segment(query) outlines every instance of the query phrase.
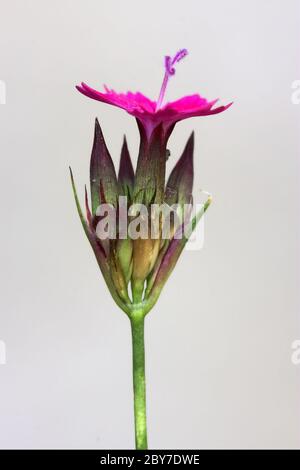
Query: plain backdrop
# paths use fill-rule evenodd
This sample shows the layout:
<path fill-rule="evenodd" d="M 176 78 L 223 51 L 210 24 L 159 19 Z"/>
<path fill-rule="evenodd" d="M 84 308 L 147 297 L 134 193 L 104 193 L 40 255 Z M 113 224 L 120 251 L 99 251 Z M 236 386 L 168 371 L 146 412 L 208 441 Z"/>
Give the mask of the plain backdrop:
<path fill-rule="evenodd" d="M 82 80 L 98 89 L 104 83 L 119 91 L 138 90 L 156 99 L 163 75 L 163 57 L 185 46 L 190 54 L 178 67 L 176 76 L 171 80 L 166 100 L 197 92 L 210 99 L 219 97 L 222 103 L 235 102 L 227 112 L 216 116 L 191 119 L 177 125 L 169 144 L 171 152 L 167 171 L 174 165 L 191 131 L 195 129 L 195 190 L 203 188 L 213 193 L 213 203 L 205 218 L 205 242 L 202 251 L 184 252 L 146 324 L 149 448 L 300 448 L 300 365 L 291 364 L 292 342 L 300 337 L 299 310 L 299 140 L 300 105 L 291 104 L 292 82 L 300 78 L 300 3 L 295 0 L 192 0 L 182 1 L 51 0 L 0 0 L 0 79 L 6 83 L 6 105 L 0 105 L 1 222 L 0 247 L 0 338 L 6 345 L 7 365 L 0 365 L 0 448 L 130 448 L 134 447 L 131 364 L 130 322 L 110 297 L 78 219 L 70 187 L 68 165 L 72 165 L 81 198 L 88 174 L 95 116 L 99 118 L 115 163 L 118 159 L 124 132 L 135 162 L 139 137 L 134 119 L 121 110 L 85 98 L 73 88 Z"/>

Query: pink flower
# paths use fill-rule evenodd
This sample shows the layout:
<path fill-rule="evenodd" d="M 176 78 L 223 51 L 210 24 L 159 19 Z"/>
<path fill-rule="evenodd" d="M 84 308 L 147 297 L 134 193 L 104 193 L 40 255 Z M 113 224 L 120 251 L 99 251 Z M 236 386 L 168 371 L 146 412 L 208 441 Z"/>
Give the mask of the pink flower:
<path fill-rule="evenodd" d="M 165 57 L 165 73 L 158 100 L 154 101 L 139 92 L 135 93 L 130 92 L 124 93 L 118 93 L 105 87 L 105 92 L 101 92 L 94 89 L 83 83 L 76 87 L 81 93 L 88 97 L 123 109 L 136 118 L 142 126 L 148 139 L 149 139 L 154 129 L 162 124 L 164 136 L 168 138 L 176 123 L 177 122 L 191 117 L 204 116 L 220 113 L 227 109 L 232 103 L 225 106 L 214 107 L 218 99 L 209 101 L 198 94 L 189 95 L 163 105 L 163 100 L 166 90 L 168 81 L 171 76 L 175 74 L 174 65 L 187 55 L 186 49 L 182 49 L 172 58 L 168 56 Z"/>

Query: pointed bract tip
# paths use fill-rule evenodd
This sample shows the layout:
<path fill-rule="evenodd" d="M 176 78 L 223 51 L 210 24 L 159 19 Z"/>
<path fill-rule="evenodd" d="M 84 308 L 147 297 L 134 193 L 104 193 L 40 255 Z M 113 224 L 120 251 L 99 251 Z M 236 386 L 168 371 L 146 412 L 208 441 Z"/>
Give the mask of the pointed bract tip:
<path fill-rule="evenodd" d="M 204 203 L 205 210 L 207 209 L 212 202 L 213 199 L 211 194 L 208 194 L 207 200 L 205 204 Z"/>
<path fill-rule="evenodd" d="M 193 158 L 194 147 L 195 135 L 194 131 L 192 131 L 186 143 L 183 154 L 182 153 L 182 158 Z"/>
<path fill-rule="evenodd" d="M 127 138 L 126 140 L 126 136 L 124 133 L 123 137 L 123 141 L 122 145 L 123 149 L 128 149 Z"/>
<path fill-rule="evenodd" d="M 74 181 L 73 174 L 71 166 L 69 166 L 69 169 L 71 180 Z"/>
<path fill-rule="evenodd" d="M 100 125 L 98 118 L 96 116 L 95 120 L 94 133 L 94 139 L 95 141 L 99 139 L 106 145 L 105 142 L 104 137 L 101 126 Z"/>
<path fill-rule="evenodd" d="M 134 172 L 130 155 L 128 147 L 127 142 L 126 136 L 124 134 L 123 141 L 121 151 L 121 155 L 119 165 L 118 179 L 119 183 L 123 184 L 124 183 L 127 185 L 133 186 L 134 178 Z"/>
<path fill-rule="evenodd" d="M 188 143 L 194 144 L 195 138 L 195 134 L 194 130 L 193 130 L 190 135 L 187 142 Z"/>
<path fill-rule="evenodd" d="M 102 133 L 101 131 L 101 127 L 98 119 L 96 116 L 95 121 L 95 131 Z"/>

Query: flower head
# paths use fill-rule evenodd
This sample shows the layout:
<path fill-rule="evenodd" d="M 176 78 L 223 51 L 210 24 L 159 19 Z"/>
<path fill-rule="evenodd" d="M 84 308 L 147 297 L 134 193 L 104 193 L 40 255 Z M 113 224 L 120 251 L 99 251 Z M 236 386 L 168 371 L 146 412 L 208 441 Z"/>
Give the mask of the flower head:
<path fill-rule="evenodd" d="M 86 210 L 86 217 L 84 216 L 79 203 L 72 174 L 71 175 L 75 199 L 80 218 L 110 292 L 118 305 L 129 315 L 138 310 L 145 314 L 153 307 L 164 285 L 175 265 L 192 231 L 210 203 L 210 197 L 196 216 L 192 219 L 189 212 L 185 214 L 183 210 L 184 205 L 192 203 L 194 134 L 189 139 L 181 156 L 171 172 L 167 182 L 165 177 L 168 155 L 167 142 L 176 122 L 190 117 L 217 114 L 227 109 L 231 105 L 214 107 L 217 100 L 209 101 L 197 94 L 186 96 L 175 101 L 163 104 L 168 81 L 175 73 L 175 65 L 187 55 L 187 51 L 183 48 L 173 57 L 165 56 L 165 72 L 161 89 L 157 101 L 153 101 L 140 93 L 119 94 L 105 87 L 104 93 L 95 90 L 83 83 L 76 88 L 83 94 L 93 99 L 122 108 L 136 118 L 140 134 L 140 145 L 136 171 L 133 167 L 125 137 L 122 146 L 118 177 L 98 121 L 96 119 L 94 139 L 90 164 L 91 209 L 90 210 L 87 192 L 85 196 Z M 152 237 L 152 232 L 135 237 L 126 225 L 125 235 L 122 224 L 120 196 L 126 197 L 128 202 L 149 209 L 151 216 L 131 214 L 128 220 L 137 227 L 145 220 L 156 225 L 156 235 Z M 97 229 L 103 222 L 103 213 L 98 209 L 107 204 L 119 215 L 114 231 L 114 236 L 103 239 L 98 237 Z M 176 205 L 177 225 L 173 220 L 169 227 L 169 237 L 164 236 L 164 225 L 160 213 L 152 215 L 152 205 L 170 207 Z M 177 238 L 178 230 L 188 223 L 188 234 Z"/>

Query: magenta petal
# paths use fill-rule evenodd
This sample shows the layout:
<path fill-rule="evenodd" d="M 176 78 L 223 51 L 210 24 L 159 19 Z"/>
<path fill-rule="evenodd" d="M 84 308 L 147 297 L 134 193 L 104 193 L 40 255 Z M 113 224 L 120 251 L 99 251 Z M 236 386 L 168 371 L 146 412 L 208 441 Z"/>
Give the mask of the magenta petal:
<path fill-rule="evenodd" d="M 84 83 L 82 81 L 81 86 L 76 86 L 77 90 L 79 91 L 86 96 L 93 99 L 109 104 L 120 107 L 126 110 L 126 103 L 122 103 L 122 101 L 118 96 L 116 93 L 112 92 L 106 93 L 102 93 L 90 87 Z"/>
<path fill-rule="evenodd" d="M 162 125 L 165 137 L 168 138 L 176 122 L 192 117 L 213 115 L 225 111 L 232 103 L 225 106 L 213 107 L 218 100 L 209 101 L 198 94 L 189 95 L 169 103 L 157 110 L 157 103 L 139 92 L 135 93 L 130 92 L 124 93 L 118 93 L 105 86 L 103 93 L 90 87 L 84 83 L 76 87 L 76 89 L 89 98 L 108 104 L 119 107 L 138 119 L 145 131 L 148 141 L 150 141 L 151 136 L 155 128 Z"/>
<path fill-rule="evenodd" d="M 213 109 L 213 107 L 218 101 L 218 99 L 209 102 L 209 101 L 199 95 L 195 94 L 195 95 L 186 96 L 176 101 L 168 103 L 162 110 L 162 112 L 168 113 L 173 120 L 178 121 L 191 117 L 198 116 L 206 116 L 212 114 L 216 114 L 226 110 L 233 103 L 230 103 L 226 106 L 221 106 L 217 108 Z"/>
<path fill-rule="evenodd" d="M 86 96 L 93 99 L 109 104 L 119 107 L 125 110 L 129 113 L 138 116 L 144 113 L 153 114 L 155 110 L 156 103 L 145 96 L 141 93 L 137 93 L 127 92 L 126 94 L 122 93 L 118 93 L 105 87 L 106 93 L 100 92 L 90 87 L 82 82 L 80 86 L 76 86 L 77 90 Z"/>
<path fill-rule="evenodd" d="M 205 98 L 201 97 L 198 93 L 193 95 L 189 95 L 181 98 L 177 100 L 166 104 L 164 108 L 162 109 L 170 109 L 177 112 L 184 112 L 203 108 L 207 106 L 208 102 Z"/>

